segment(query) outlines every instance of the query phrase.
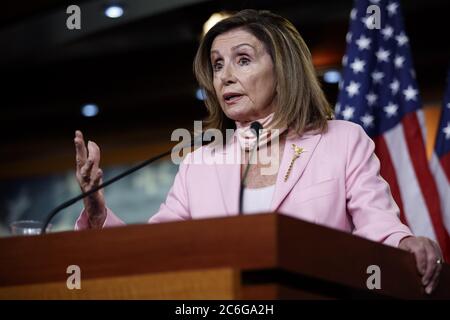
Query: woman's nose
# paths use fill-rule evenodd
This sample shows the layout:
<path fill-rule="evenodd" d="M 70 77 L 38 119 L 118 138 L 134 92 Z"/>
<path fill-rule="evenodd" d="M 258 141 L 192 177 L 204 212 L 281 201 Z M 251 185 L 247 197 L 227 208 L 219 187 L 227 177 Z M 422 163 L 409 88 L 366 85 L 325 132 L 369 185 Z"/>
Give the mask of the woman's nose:
<path fill-rule="evenodd" d="M 233 67 L 228 64 L 226 65 L 224 65 L 222 69 L 221 79 L 224 85 L 225 84 L 230 84 L 236 82 L 236 80 L 234 72 Z"/>

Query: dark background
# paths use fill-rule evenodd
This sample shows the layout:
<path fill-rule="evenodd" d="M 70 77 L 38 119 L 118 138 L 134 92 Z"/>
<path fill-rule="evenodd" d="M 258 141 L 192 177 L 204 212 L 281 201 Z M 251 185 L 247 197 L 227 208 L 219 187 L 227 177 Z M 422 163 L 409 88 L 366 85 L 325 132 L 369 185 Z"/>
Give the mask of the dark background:
<path fill-rule="evenodd" d="M 103 7 L 111 1 L 30 0 L 5 2 L 0 13 L 0 66 L 2 81 L 1 89 L 0 144 L 0 179 L 44 175 L 71 169 L 73 165 L 73 133 L 75 129 L 82 129 L 87 138 L 97 141 L 102 148 L 103 164 L 116 164 L 137 161 L 169 146 L 171 130 L 180 127 L 192 128 L 194 121 L 205 117 L 204 104 L 195 98 L 196 82 L 192 72 L 192 62 L 199 40 L 203 24 L 212 13 L 223 10 L 234 11 L 246 8 L 267 9 L 286 17 L 294 23 L 310 48 L 319 75 L 329 68 L 340 68 L 342 57 L 345 51 L 345 37 L 353 2 L 349 0 L 205 1 L 155 1 L 129 0 L 120 2 L 125 8 L 124 17 L 110 20 L 103 15 Z M 449 12 L 448 1 L 421 0 L 417 1 L 401 1 L 406 30 L 410 40 L 416 72 L 423 100 L 426 105 L 438 106 L 442 98 L 449 59 L 448 23 L 446 19 Z M 68 16 L 66 9 L 71 3 L 81 6 L 81 30 L 68 30 L 65 23 Z M 81 104 L 92 102 L 99 105 L 100 113 L 95 118 L 84 118 L 80 112 Z M 327 96 L 333 105 L 337 95 L 337 84 L 322 84 Z"/>

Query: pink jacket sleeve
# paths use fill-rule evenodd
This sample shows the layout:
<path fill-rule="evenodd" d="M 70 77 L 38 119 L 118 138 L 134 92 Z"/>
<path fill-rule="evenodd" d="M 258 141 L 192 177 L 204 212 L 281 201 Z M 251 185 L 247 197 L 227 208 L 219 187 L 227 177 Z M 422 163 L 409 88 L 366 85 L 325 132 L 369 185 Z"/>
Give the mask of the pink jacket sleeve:
<path fill-rule="evenodd" d="M 126 224 L 119 218 L 108 208 L 106 208 L 107 210 L 107 216 L 105 221 L 103 225 L 103 228 L 108 227 L 121 226 Z M 75 230 L 84 230 L 89 229 L 88 216 L 85 211 L 84 208 L 77 220 L 75 226 Z"/>
<path fill-rule="evenodd" d="M 355 227 L 353 234 L 392 246 L 398 246 L 400 240 L 408 236 L 412 236 L 412 233 L 406 225 L 402 224 L 399 218 L 399 209 L 392 196 L 388 183 L 380 176 L 380 163 L 374 152 L 375 145 L 360 126 L 353 126 L 348 135 L 347 144 L 346 186 L 347 212 L 352 216 L 352 220 Z"/>
<path fill-rule="evenodd" d="M 190 214 L 188 206 L 188 192 L 186 186 L 186 177 L 190 155 L 189 153 L 180 165 L 173 184 L 164 203 L 160 207 L 159 211 L 150 218 L 148 222 L 153 223 L 176 221 L 190 219 Z M 126 225 L 118 216 L 116 216 L 114 212 L 107 207 L 107 216 L 102 228 L 111 227 Z M 89 228 L 88 217 L 85 210 L 83 210 L 77 220 L 75 226 L 75 230 L 84 230 Z"/>
<path fill-rule="evenodd" d="M 167 222 L 191 219 L 189 204 L 189 198 L 187 184 L 187 176 L 192 153 L 189 153 L 180 164 L 178 173 L 176 174 L 174 182 L 168 193 L 166 200 L 161 205 L 158 212 L 149 219 L 149 223 L 154 223 Z"/>

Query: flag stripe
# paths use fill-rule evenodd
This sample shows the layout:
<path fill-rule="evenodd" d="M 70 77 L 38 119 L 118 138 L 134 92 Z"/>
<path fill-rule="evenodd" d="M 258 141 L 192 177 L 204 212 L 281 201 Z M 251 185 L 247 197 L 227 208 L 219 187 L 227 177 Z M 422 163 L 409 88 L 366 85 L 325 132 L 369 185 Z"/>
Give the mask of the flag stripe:
<path fill-rule="evenodd" d="M 447 185 L 450 180 L 450 153 L 447 153 L 447 154 L 441 157 L 440 160 L 440 165 L 443 171 L 443 172 L 447 178 Z M 450 198 L 450 194 L 448 193 L 445 194 L 445 193 L 441 195 L 445 195 Z"/>
<path fill-rule="evenodd" d="M 361 125 L 369 136 L 375 140 L 377 156 L 382 160 L 380 172 L 390 185 L 392 194 L 401 211 L 400 219 L 408 224 L 415 234 L 437 240 L 446 258 L 450 258 L 450 244 L 449 235 L 445 228 L 443 214 L 450 214 L 442 212 L 438 188 L 427 161 L 425 146 L 425 121 L 411 55 L 411 50 L 404 26 L 399 0 L 356 0 L 350 18 L 350 26 L 347 39 L 347 47 L 343 62 L 343 78 L 339 85 L 339 95 L 336 107 L 336 118 L 355 122 Z M 441 159 L 450 149 L 450 118 L 444 114 L 441 120 L 439 135 L 436 145 L 436 153 Z M 371 27 L 370 18 L 366 8 L 376 2 L 383 18 L 378 29 Z M 450 86 L 444 108 L 450 116 Z"/>
<path fill-rule="evenodd" d="M 442 214 L 447 236 L 449 235 L 450 231 L 450 67 L 447 76 L 447 86 L 444 97 L 436 138 L 433 155 L 431 161 L 431 169 L 434 175 L 438 190 L 439 191 Z M 448 256 L 446 261 L 450 261 Z"/>
<path fill-rule="evenodd" d="M 409 185 L 400 189 L 401 199 L 409 199 L 403 203 L 404 211 L 405 215 L 410 227 L 415 235 L 420 236 L 425 236 L 435 240 L 436 238 L 430 218 L 426 213 L 427 208 L 417 180 L 416 174 L 412 165 L 411 158 L 407 146 L 403 132 L 403 125 L 400 124 L 384 134 L 384 138 L 388 147 L 389 152 L 392 158 L 393 165 L 395 169 L 397 180 L 401 186 Z"/>
<path fill-rule="evenodd" d="M 412 164 L 416 173 L 420 188 L 427 206 L 427 211 L 431 219 L 437 239 L 443 251 L 446 252 L 449 247 L 450 249 L 450 240 L 447 232 L 445 228 L 441 214 L 441 208 L 436 183 L 429 167 L 428 161 L 424 152 L 420 152 L 425 149 L 424 143 L 419 125 L 418 117 L 417 117 L 415 112 L 405 115 L 402 121 L 404 131 L 406 138 L 406 142 L 409 150 L 409 154 L 414 154 L 415 156 L 411 158 Z"/>
<path fill-rule="evenodd" d="M 424 113 L 422 109 L 420 109 L 416 111 L 416 115 L 418 123 L 419 123 L 418 127 L 422 136 L 422 144 L 425 151 L 424 154 L 426 158 L 426 148 L 425 143 L 427 140 L 427 129 L 425 117 Z"/>
<path fill-rule="evenodd" d="M 381 175 L 388 183 L 390 187 L 393 196 L 399 208 L 400 212 L 400 218 L 403 223 L 408 225 L 408 221 L 404 213 L 403 202 L 401 197 L 400 188 L 396 177 L 395 170 L 388 148 L 383 136 L 378 136 L 374 138 L 375 146 L 375 152 L 377 156 L 380 160 L 381 165 L 380 170 Z"/>
<path fill-rule="evenodd" d="M 442 196 L 440 200 L 441 200 L 441 206 L 442 212 L 446 213 L 450 213 L 450 185 L 448 181 L 450 180 L 446 175 L 442 167 L 442 158 L 440 162 L 435 152 L 433 153 L 431 161 L 431 166 L 436 182 L 439 192 Z M 444 214 L 443 216 L 444 224 L 446 228 L 447 233 L 450 233 L 450 214 Z M 446 163 L 450 163 L 450 157 L 450 153 L 444 156 L 448 158 Z"/>

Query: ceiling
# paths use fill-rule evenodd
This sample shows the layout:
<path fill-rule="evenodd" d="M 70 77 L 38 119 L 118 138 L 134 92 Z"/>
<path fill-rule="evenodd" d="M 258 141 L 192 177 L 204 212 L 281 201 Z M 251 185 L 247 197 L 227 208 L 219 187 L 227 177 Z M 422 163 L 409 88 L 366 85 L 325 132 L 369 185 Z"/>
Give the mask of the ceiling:
<path fill-rule="evenodd" d="M 201 101 L 195 99 L 196 83 L 192 73 L 192 64 L 203 23 L 214 12 L 222 10 L 234 11 L 246 8 L 268 9 L 284 16 L 294 23 L 311 49 L 316 67 L 319 71 L 339 64 L 345 49 L 345 38 L 352 1 L 311 0 L 243 1 L 136 0 L 120 1 L 125 7 L 125 15 L 119 19 L 108 19 L 102 15 L 102 9 L 108 1 L 29 0 L 27 5 L 17 1 L 5 3 L 0 14 L 0 69 L 3 80 L 1 105 L 0 130 L 3 136 L 0 157 L 12 161 L 25 155 L 17 151 L 27 145 L 36 144 L 43 140 L 56 141 L 70 137 L 75 129 L 81 129 L 93 135 L 133 130 L 160 129 L 169 132 L 181 123 L 192 124 L 193 120 L 204 117 L 205 111 Z M 441 100 L 450 50 L 446 22 L 448 10 L 444 5 L 447 1 L 427 0 L 423 1 L 402 1 L 406 29 L 410 38 L 418 80 L 425 100 L 432 102 Z M 68 30 L 65 26 L 66 6 L 77 3 L 81 8 L 81 30 Z M 85 119 L 80 113 L 80 105 L 89 102 L 97 103 L 100 108 L 99 116 Z M 332 104 L 336 98 L 337 86 L 324 84 L 325 91 Z"/>

